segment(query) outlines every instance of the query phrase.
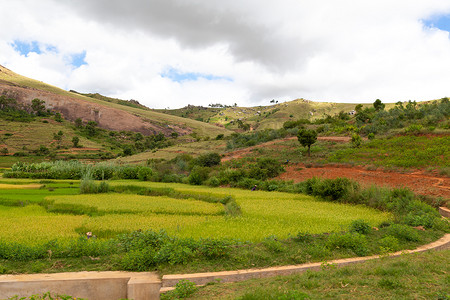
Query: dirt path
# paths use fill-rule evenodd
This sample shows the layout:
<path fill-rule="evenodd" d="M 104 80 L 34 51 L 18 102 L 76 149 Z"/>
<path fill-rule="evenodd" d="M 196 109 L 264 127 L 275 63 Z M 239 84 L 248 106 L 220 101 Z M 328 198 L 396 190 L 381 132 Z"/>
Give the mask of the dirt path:
<path fill-rule="evenodd" d="M 333 166 L 313 167 L 307 168 L 301 164 L 295 164 L 285 167 L 286 172 L 279 176 L 278 179 L 285 180 L 292 180 L 298 182 L 314 177 L 331 178 L 344 177 L 354 179 L 364 186 L 375 184 L 379 186 L 398 187 L 407 187 L 418 194 L 427 195 L 438 197 L 450 198 L 450 178 L 430 175 L 426 174 L 422 171 L 418 171 L 411 173 L 388 172 L 375 170 L 370 170 L 360 167 L 339 167 Z"/>

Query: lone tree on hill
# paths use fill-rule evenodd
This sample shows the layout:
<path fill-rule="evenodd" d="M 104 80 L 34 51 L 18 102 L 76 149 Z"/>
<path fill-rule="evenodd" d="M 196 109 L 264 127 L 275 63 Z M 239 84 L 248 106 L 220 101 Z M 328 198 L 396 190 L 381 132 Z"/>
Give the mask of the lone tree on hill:
<path fill-rule="evenodd" d="M 376 111 L 384 110 L 385 106 L 380 99 L 376 99 L 374 103 L 373 104 L 374 107 Z"/>
<path fill-rule="evenodd" d="M 315 130 L 301 129 L 300 129 L 297 135 L 298 140 L 301 145 L 305 147 L 308 147 L 308 156 L 310 156 L 310 149 L 311 145 L 315 143 L 317 139 L 317 133 Z"/>

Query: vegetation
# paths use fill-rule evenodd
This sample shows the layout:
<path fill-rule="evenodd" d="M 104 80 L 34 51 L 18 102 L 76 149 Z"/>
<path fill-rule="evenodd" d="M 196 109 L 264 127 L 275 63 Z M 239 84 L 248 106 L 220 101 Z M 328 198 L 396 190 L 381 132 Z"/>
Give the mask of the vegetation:
<path fill-rule="evenodd" d="M 448 291 L 448 281 L 449 265 L 441 263 L 449 258 L 450 250 L 446 250 L 404 255 L 393 258 L 387 257 L 379 260 L 338 268 L 334 265 L 324 263 L 320 271 L 308 271 L 302 274 L 250 280 L 236 283 L 219 283 L 211 284 L 201 288 L 192 295 L 193 299 L 286 299 L 349 299 L 357 297 L 359 299 L 381 299 L 385 298 L 412 299 L 448 299 L 450 295 Z"/>
<path fill-rule="evenodd" d="M 317 132 L 313 130 L 301 129 L 300 129 L 297 135 L 298 140 L 301 145 L 308 148 L 308 156 L 310 156 L 310 149 L 311 145 L 315 143 L 317 139 Z"/>

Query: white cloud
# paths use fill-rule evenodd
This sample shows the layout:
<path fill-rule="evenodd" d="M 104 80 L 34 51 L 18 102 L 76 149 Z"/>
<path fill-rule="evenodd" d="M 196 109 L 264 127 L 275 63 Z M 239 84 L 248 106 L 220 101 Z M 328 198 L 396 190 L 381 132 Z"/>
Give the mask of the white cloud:
<path fill-rule="evenodd" d="M 411 99 L 424 100 L 449 96 L 450 42 L 448 32 L 426 27 L 421 20 L 450 13 L 450 1 L 434 0 L 362 0 L 358 1 L 342 0 L 307 1 L 303 0 L 184 1 L 176 0 L 96 0 L 58 1 L 0 0 L 0 10 L 8 12 L 0 20 L 0 27 L 9 29 L 0 31 L 0 63 L 18 73 L 65 88 L 85 92 L 97 92 L 110 96 L 138 100 L 142 103 L 155 108 L 178 107 L 190 104 L 204 105 L 217 102 L 228 104 L 250 105 L 267 104 L 272 98 L 283 101 L 301 97 L 321 101 L 358 102 L 373 102 L 376 98 L 392 102 Z M 14 51 L 10 43 L 15 40 L 36 41 L 43 45 L 54 45 L 58 51 L 45 51 L 40 54 L 31 53 L 26 57 Z M 201 76 L 194 80 L 178 82 L 160 76 L 170 67 L 182 73 L 195 73 L 215 76 L 218 80 L 209 80 Z M 86 50 L 85 65 L 74 69 L 67 57 Z"/>

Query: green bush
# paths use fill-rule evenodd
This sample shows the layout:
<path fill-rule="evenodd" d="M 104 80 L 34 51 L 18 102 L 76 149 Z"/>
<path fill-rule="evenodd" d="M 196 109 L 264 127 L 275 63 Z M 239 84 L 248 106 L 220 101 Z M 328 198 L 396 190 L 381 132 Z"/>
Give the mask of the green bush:
<path fill-rule="evenodd" d="M 393 236 L 401 240 L 415 242 L 420 240 L 420 238 L 419 234 L 416 229 L 415 229 L 403 224 L 395 224 L 383 229 L 386 233 L 386 235 L 388 235 Z"/>
<path fill-rule="evenodd" d="M 346 198 L 356 191 L 359 191 L 359 184 L 356 182 L 347 178 L 322 179 L 315 177 L 305 181 L 303 184 L 304 186 L 304 192 L 311 195 L 319 196 L 323 198 L 328 199 L 335 201 L 339 200 L 343 202 L 347 202 Z"/>
<path fill-rule="evenodd" d="M 186 243 L 181 240 L 174 240 L 176 241 L 169 242 L 163 245 L 160 249 L 155 256 L 156 263 L 168 263 L 172 265 L 179 264 L 185 264 L 189 261 L 194 257 L 194 252 Z"/>
<path fill-rule="evenodd" d="M 201 155 L 196 159 L 196 164 L 203 167 L 210 167 L 214 166 L 219 165 L 221 161 L 221 157 L 218 153 L 212 152 L 213 153 L 209 153 Z"/>
<path fill-rule="evenodd" d="M 139 180 L 144 181 L 150 181 L 153 176 L 153 171 L 151 168 L 147 167 L 140 167 L 137 175 Z"/>
<path fill-rule="evenodd" d="M 125 270 L 143 272 L 141 271 L 146 271 L 150 268 L 155 265 L 155 252 L 153 248 L 147 247 L 148 248 L 131 250 L 130 252 L 125 253 L 120 262 L 121 267 Z"/>
<path fill-rule="evenodd" d="M 396 237 L 389 235 L 386 236 L 379 240 L 379 244 L 382 249 L 388 252 L 393 252 L 397 251 L 401 249 L 398 239 Z"/>
<path fill-rule="evenodd" d="M 195 166 L 192 170 L 189 176 L 188 175 L 188 180 L 189 184 L 194 185 L 201 185 L 208 177 L 208 176 L 210 169 L 206 167 L 203 167 Z"/>
<path fill-rule="evenodd" d="M 350 232 L 356 232 L 362 234 L 367 234 L 371 232 L 372 230 L 372 228 L 367 221 L 363 220 L 359 219 L 361 220 L 356 220 L 351 223 L 350 226 Z"/>
<path fill-rule="evenodd" d="M 368 249 L 366 237 L 364 235 L 357 233 L 347 233 L 341 234 L 335 233 L 330 235 L 326 245 L 331 249 L 339 248 L 348 249 L 352 250 L 355 254 L 359 256 L 363 256 L 368 254 Z"/>

